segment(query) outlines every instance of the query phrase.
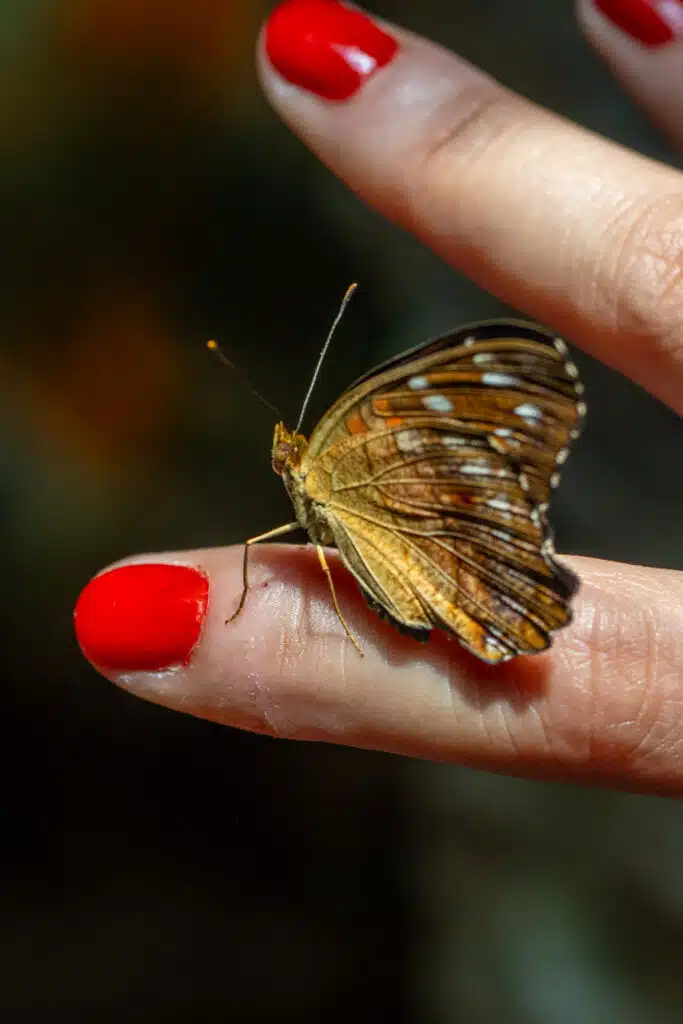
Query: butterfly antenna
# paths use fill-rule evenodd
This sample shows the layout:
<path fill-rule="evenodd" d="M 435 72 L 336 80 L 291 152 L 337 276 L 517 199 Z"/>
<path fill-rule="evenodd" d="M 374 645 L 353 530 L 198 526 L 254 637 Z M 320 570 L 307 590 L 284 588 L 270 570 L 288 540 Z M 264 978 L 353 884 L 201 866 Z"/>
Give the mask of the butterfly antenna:
<path fill-rule="evenodd" d="M 230 359 L 224 353 L 215 340 L 209 340 L 206 347 L 215 354 L 222 363 L 232 371 L 244 389 L 260 401 L 282 420 L 282 414 L 277 408 L 252 387 L 247 379 Z"/>
<path fill-rule="evenodd" d="M 318 359 L 308 390 L 304 399 L 295 432 L 298 433 L 303 422 L 306 411 L 319 376 L 321 368 L 333 336 L 337 327 L 350 300 L 357 287 L 357 283 L 352 283 L 347 290 L 342 300 L 340 307 L 331 327 Z"/>

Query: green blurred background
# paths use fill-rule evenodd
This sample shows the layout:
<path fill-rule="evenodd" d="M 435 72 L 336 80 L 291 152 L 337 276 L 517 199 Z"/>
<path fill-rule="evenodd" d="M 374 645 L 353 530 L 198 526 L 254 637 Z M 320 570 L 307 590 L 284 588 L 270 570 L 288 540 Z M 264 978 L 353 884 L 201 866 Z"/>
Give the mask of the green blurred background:
<path fill-rule="evenodd" d="M 5 672 L 0 695 L 4 787 L 0 808 L 0 1016 L 9 1022 L 50 1019 L 56 1011 L 72 1022 L 226 1020 L 373 1021 L 484 1024 L 679 1024 L 683 1017 L 683 807 L 675 802 L 513 780 L 334 747 L 278 742 L 232 731 L 142 703 L 101 680 L 81 659 L 72 636 L 71 611 L 80 588 L 103 565 L 128 553 L 238 542 L 287 518 L 286 496 L 268 467 L 272 420 L 204 350 L 214 335 L 254 383 L 293 419 L 336 305 L 351 279 L 361 284 L 327 362 L 312 410 L 319 413 L 353 378 L 383 357 L 467 320 L 493 315 L 502 308 L 361 205 L 292 138 L 260 98 L 251 51 L 266 6 L 241 0 L 1 0 L 0 21 L 1 406 L 0 537 L 5 590 L 0 599 Z M 588 431 L 568 465 L 553 515 L 560 549 L 683 568 L 681 424 L 639 390 L 578 354 L 589 395 Z M 655 156 L 674 159 L 578 36 L 570 0 L 385 1 L 380 12 L 457 49 L 512 86 L 579 121 Z"/>

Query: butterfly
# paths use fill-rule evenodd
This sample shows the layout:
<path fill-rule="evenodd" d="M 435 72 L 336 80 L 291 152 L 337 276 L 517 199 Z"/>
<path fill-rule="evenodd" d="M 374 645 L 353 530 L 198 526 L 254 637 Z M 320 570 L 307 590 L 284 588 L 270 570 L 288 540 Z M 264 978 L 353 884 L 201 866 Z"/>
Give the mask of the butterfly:
<path fill-rule="evenodd" d="M 581 381 L 564 342 L 536 325 L 513 320 L 497 320 L 465 326 L 383 363 L 353 383 L 324 415 L 308 438 L 298 431 L 329 341 L 354 287 L 349 288 L 325 343 L 295 431 L 280 422 L 275 426 L 271 457 L 273 470 L 281 476 L 294 508 L 295 521 L 248 540 L 245 545 L 242 596 L 231 621 L 242 611 L 248 590 L 248 554 L 251 544 L 303 528 L 315 546 L 330 587 L 333 604 L 346 633 L 362 654 L 341 613 L 323 545 L 336 546 L 344 566 L 352 573 L 369 605 L 402 632 L 424 642 L 436 627 L 457 638 L 462 646 L 485 662 L 495 664 L 548 649 L 553 633 L 571 622 L 571 600 L 580 585 L 577 575 L 556 561 L 546 510 L 573 440 L 578 437 L 586 411 Z"/>

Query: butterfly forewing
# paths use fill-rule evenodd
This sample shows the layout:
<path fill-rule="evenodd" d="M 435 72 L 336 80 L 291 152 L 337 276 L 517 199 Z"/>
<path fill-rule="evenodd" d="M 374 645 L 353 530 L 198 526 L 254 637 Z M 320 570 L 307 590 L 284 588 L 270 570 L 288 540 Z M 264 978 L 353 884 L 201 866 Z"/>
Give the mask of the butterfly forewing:
<path fill-rule="evenodd" d="M 419 348 L 380 367 L 347 390 L 314 430 L 301 468 L 306 494 L 334 537 L 342 558 L 374 605 L 398 625 L 419 636 L 438 626 L 456 635 L 464 645 L 485 660 L 495 662 L 548 647 L 551 633 L 570 622 L 569 600 L 579 583 L 572 573 L 555 562 L 545 511 L 570 445 L 579 432 L 584 409 L 578 375 L 562 343 L 537 328 L 507 321 L 469 327 Z"/>

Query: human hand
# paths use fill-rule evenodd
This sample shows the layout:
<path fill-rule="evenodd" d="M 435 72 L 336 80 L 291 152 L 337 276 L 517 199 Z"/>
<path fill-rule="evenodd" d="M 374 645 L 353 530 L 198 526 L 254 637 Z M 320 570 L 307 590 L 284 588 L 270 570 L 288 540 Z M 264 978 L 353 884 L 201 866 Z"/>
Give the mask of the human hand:
<path fill-rule="evenodd" d="M 582 578 L 572 625 L 558 634 L 549 652 L 491 669 L 436 632 L 426 647 L 401 636 L 367 609 L 348 573 L 332 567 L 343 611 L 366 656 L 360 659 L 339 624 L 313 549 L 273 546 L 253 550 L 250 593 L 241 617 L 225 626 L 241 590 L 242 547 L 147 556 L 99 576 L 85 589 L 76 611 L 76 631 L 85 654 L 104 675 L 146 699 L 226 724 L 281 737 L 322 740 L 460 763 L 516 774 L 590 781 L 661 791 L 683 790 L 683 577 L 675 572 L 575 558 L 565 560 Z M 483 286 L 632 378 L 677 410 L 683 410 L 683 288 L 681 282 L 683 179 L 679 172 L 636 155 L 534 106 L 436 45 L 328 0 L 292 0 L 273 14 L 258 52 L 264 88 L 283 120 L 357 193 Z M 676 90 L 655 86 L 683 64 L 680 48 L 642 49 L 622 35 L 586 0 L 580 11 L 591 36 L 669 132 L 683 142 L 683 107 Z"/>

